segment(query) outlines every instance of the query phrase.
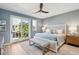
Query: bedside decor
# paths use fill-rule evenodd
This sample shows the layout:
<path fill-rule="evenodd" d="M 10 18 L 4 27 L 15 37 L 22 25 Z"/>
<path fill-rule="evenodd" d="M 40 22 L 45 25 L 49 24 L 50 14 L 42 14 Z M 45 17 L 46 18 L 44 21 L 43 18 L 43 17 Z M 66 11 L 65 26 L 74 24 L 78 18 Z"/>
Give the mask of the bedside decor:
<path fill-rule="evenodd" d="M 74 45 L 79 46 L 79 36 L 78 25 L 69 25 L 67 29 L 68 31 L 67 35 L 66 36 L 66 44 L 70 44 Z"/>
<path fill-rule="evenodd" d="M 76 25 L 73 25 L 69 26 L 69 32 L 71 35 L 75 35 L 77 32 L 77 26 Z"/>
<path fill-rule="evenodd" d="M 67 34 L 66 39 L 67 37 L 66 44 L 70 44 L 74 45 L 79 46 L 79 36 L 68 35 Z"/>
<path fill-rule="evenodd" d="M 42 32 L 46 32 L 47 26 L 48 25 L 43 25 L 42 28 Z"/>

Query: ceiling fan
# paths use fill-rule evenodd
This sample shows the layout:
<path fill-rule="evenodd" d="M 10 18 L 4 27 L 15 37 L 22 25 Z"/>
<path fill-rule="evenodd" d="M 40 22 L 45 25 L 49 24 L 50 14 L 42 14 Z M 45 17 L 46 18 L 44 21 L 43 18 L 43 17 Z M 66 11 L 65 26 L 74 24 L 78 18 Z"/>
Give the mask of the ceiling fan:
<path fill-rule="evenodd" d="M 36 13 L 42 12 L 43 13 L 50 13 L 48 11 L 44 11 L 43 8 L 43 3 L 40 3 L 40 11 L 39 9 Z"/>

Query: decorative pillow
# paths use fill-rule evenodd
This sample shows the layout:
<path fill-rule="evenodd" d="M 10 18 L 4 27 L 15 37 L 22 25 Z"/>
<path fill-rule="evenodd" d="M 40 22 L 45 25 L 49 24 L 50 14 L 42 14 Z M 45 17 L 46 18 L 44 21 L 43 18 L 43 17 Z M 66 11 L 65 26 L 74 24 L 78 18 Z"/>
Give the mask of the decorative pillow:
<path fill-rule="evenodd" d="M 50 32 L 53 34 L 64 34 L 64 33 L 63 29 L 54 29 Z"/>
<path fill-rule="evenodd" d="M 57 33 L 56 29 L 54 29 L 50 32 L 53 34 L 57 34 Z"/>
<path fill-rule="evenodd" d="M 58 29 L 57 32 L 59 34 L 63 34 L 63 30 L 62 29 Z"/>

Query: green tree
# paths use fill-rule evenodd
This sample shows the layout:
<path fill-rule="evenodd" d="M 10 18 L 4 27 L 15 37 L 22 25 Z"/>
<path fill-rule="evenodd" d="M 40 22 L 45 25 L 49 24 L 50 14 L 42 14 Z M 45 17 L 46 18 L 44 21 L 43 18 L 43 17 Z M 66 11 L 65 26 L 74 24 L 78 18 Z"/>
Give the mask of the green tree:
<path fill-rule="evenodd" d="M 29 24 L 24 22 L 22 22 L 22 37 L 27 37 L 29 32 Z"/>
<path fill-rule="evenodd" d="M 16 26 L 15 30 L 16 32 L 19 36 L 20 38 L 22 33 L 22 37 L 27 37 L 29 32 L 29 24 L 24 22 L 20 23 L 20 24 Z M 22 25 L 22 30 L 21 27 L 21 23 Z"/>

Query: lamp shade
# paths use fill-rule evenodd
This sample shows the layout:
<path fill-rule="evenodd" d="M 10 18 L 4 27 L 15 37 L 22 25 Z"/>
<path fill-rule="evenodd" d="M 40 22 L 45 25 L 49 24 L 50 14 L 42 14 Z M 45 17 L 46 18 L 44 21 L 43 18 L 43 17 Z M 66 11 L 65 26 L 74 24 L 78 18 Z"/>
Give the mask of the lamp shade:
<path fill-rule="evenodd" d="M 77 31 L 77 26 L 71 26 L 69 27 L 69 31 L 71 34 L 75 34 Z"/>
<path fill-rule="evenodd" d="M 77 27 L 75 26 L 71 26 L 70 28 L 69 26 L 69 31 L 75 32 L 76 30 L 77 32 Z"/>

